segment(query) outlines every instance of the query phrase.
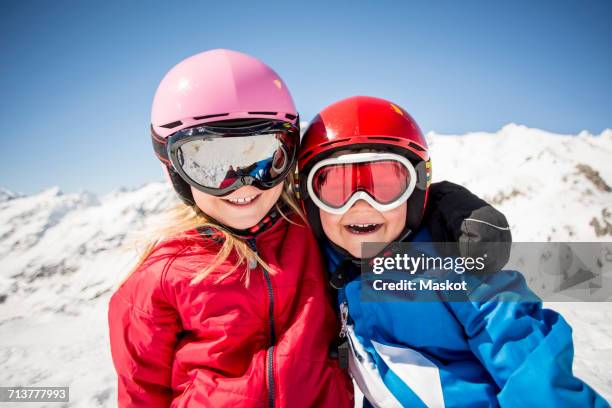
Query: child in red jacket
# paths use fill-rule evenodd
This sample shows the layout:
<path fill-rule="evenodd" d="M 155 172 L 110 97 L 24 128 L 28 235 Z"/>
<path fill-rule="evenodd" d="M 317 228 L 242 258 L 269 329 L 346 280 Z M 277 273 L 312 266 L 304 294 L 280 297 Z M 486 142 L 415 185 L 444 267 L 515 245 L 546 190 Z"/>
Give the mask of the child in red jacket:
<path fill-rule="evenodd" d="M 295 202 L 283 188 L 294 167 L 299 135 L 297 113 L 285 84 L 272 69 L 250 56 L 228 50 L 214 50 L 193 56 L 176 65 L 161 81 L 153 103 L 151 128 L 154 148 L 183 204 L 173 214 L 173 221 L 150 246 L 143 259 L 113 295 L 109 307 L 111 353 L 118 376 L 119 407 L 347 407 L 352 406 L 352 386 L 346 375 L 328 355 L 329 346 L 337 331 L 337 320 L 328 297 L 317 242 L 297 215 Z"/>

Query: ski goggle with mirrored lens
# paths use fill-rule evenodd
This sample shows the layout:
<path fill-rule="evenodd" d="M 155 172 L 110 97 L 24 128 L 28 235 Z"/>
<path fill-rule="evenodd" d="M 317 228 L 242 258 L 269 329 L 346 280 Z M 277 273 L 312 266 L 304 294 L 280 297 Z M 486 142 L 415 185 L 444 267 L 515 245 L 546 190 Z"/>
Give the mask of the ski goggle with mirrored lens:
<path fill-rule="evenodd" d="M 404 157 L 393 153 L 356 153 L 323 160 L 315 165 L 308 175 L 307 184 L 308 193 L 312 200 L 320 209 L 333 214 L 343 214 L 351 208 L 357 200 L 363 199 L 380 212 L 391 210 L 406 202 L 416 187 L 417 179 L 417 173 L 411 162 Z"/>
<path fill-rule="evenodd" d="M 236 128 L 205 126 L 200 126 L 182 130 L 165 139 L 159 138 L 153 132 L 153 144 L 159 158 L 174 169 L 187 183 L 199 190 L 215 196 L 224 196 L 243 186 L 252 185 L 262 190 L 272 188 L 283 181 L 294 164 L 299 140 L 299 129 L 290 123 L 266 121 L 255 125 Z"/>

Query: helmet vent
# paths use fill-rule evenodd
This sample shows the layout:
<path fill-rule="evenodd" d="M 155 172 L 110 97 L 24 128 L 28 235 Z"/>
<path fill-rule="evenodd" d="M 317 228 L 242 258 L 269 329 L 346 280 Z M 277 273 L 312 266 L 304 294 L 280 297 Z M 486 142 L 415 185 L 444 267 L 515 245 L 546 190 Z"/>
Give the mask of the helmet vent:
<path fill-rule="evenodd" d="M 373 136 L 371 136 L 367 138 L 370 139 L 379 140 L 383 140 L 397 142 L 401 142 L 401 140 L 397 138 L 391 137 Z"/>
<path fill-rule="evenodd" d="M 267 119 L 233 119 L 231 120 L 225 120 L 205 123 L 204 126 L 210 127 L 229 128 L 244 128 L 258 126 L 269 123 L 272 123 Z"/>
<path fill-rule="evenodd" d="M 250 111 L 249 114 L 267 115 L 271 115 L 273 116 L 277 114 L 277 112 L 263 111 Z"/>
<path fill-rule="evenodd" d="M 390 137 L 378 136 L 371 136 L 367 138 L 369 139 L 378 140 L 382 140 L 396 142 L 400 143 L 404 142 L 402 139 Z M 426 151 L 426 149 L 425 149 L 416 143 L 409 141 L 408 144 L 415 149 L 419 151 Z"/>
<path fill-rule="evenodd" d="M 230 114 L 228 113 L 223 113 L 221 114 L 216 114 L 200 116 L 195 117 L 192 119 L 199 120 L 206 119 L 210 118 L 227 116 Z"/>
<path fill-rule="evenodd" d="M 164 125 L 161 125 L 161 127 L 169 129 L 171 129 L 175 127 L 179 126 L 183 124 L 182 121 L 173 121 L 175 122 L 168 123 Z"/>
<path fill-rule="evenodd" d="M 424 148 L 417 144 L 413 142 L 408 143 L 417 150 L 420 151 L 427 151 Z"/>
<path fill-rule="evenodd" d="M 320 147 L 325 147 L 338 143 L 344 142 L 350 140 L 346 138 L 343 139 L 340 139 L 327 142 L 321 144 Z"/>
<path fill-rule="evenodd" d="M 285 117 L 286 118 L 290 120 L 292 120 L 296 119 L 297 116 L 295 115 L 290 114 L 286 114 Z"/>

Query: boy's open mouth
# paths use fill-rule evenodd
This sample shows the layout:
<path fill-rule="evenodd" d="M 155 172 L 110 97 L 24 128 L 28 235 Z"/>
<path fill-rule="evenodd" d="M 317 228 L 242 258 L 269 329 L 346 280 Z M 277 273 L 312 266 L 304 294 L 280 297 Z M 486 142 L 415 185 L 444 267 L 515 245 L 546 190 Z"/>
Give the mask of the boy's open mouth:
<path fill-rule="evenodd" d="M 375 232 L 379 230 L 382 226 L 382 224 L 369 223 L 367 224 L 351 224 L 345 225 L 345 227 L 350 233 L 357 234 L 366 234 Z"/>

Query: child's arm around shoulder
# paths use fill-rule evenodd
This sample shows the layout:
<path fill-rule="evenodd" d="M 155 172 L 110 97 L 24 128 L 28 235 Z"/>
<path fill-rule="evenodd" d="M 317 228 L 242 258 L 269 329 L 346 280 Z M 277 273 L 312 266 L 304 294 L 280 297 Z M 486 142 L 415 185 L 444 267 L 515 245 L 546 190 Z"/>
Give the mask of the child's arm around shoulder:
<path fill-rule="evenodd" d="M 496 271 L 502 268 L 509 258 L 512 239 L 510 227 L 504 214 L 463 186 L 446 181 L 431 184 L 430 188 L 425 219 L 431 233 L 434 242 L 457 242 L 463 244 L 459 246 L 461 257 L 481 257 L 486 249 L 487 255 L 485 262 L 486 271 Z M 481 243 L 498 243 L 492 246 L 478 245 Z M 464 245 L 473 243 L 477 245 Z"/>
<path fill-rule="evenodd" d="M 110 299 L 108 315 L 111 352 L 114 365 L 118 375 L 118 407 L 156 407 L 169 406 L 172 399 L 171 377 L 174 352 L 177 336 L 181 329 L 180 318 L 171 301 L 166 295 L 163 284 L 164 275 L 176 257 L 176 252 L 161 249 L 153 252 L 123 283 Z"/>
<path fill-rule="evenodd" d="M 442 181 L 431 184 L 427 206 L 427 213 L 431 231 L 435 238 L 439 241 L 446 241 L 451 242 L 463 240 L 491 242 L 502 242 L 511 241 L 511 234 L 507 219 L 501 212 L 463 186 L 447 181 Z"/>

